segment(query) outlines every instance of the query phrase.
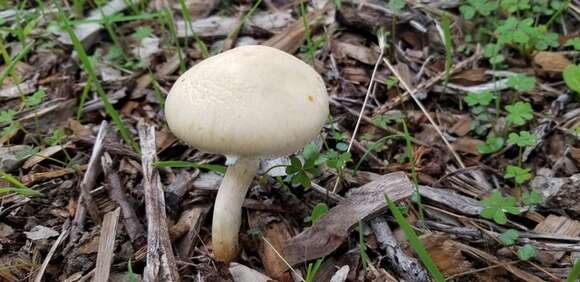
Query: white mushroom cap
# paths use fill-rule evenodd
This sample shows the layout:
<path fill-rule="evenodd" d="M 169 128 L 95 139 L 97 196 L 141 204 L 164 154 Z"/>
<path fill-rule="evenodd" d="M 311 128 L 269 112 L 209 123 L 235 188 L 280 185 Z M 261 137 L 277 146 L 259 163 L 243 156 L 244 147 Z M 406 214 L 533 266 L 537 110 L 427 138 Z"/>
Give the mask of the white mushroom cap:
<path fill-rule="evenodd" d="M 328 97 L 324 82 L 315 70 L 305 63 L 289 54 L 274 48 L 263 46 L 246 46 L 233 49 L 207 59 L 196 65 L 183 74 L 172 87 L 165 103 L 166 118 L 171 131 L 179 138 L 195 147 L 204 151 L 242 157 L 272 157 L 286 155 L 297 151 L 317 136 L 328 115 Z"/>

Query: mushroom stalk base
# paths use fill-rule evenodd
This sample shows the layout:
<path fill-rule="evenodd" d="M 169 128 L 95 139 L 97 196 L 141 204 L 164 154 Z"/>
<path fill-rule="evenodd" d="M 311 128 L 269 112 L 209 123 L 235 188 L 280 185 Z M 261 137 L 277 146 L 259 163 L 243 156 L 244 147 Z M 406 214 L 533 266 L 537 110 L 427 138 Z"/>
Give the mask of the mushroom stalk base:
<path fill-rule="evenodd" d="M 214 206 L 212 229 L 212 246 L 216 260 L 225 262 L 227 264 L 233 260 L 238 254 L 238 234 L 241 223 L 242 205 L 250 185 L 256 174 L 259 162 L 255 159 L 245 158 L 241 157 L 234 165 L 228 166 L 224 177 L 218 191 Z"/>

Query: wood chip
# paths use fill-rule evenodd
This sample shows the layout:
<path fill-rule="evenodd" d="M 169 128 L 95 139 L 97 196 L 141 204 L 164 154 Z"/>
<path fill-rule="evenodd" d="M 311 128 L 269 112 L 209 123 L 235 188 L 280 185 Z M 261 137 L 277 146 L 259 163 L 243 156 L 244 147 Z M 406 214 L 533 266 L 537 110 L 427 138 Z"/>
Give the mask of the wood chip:
<path fill-rule="evenodd" d="M 27 239 L 34 241 L 38 240 L 42 240 L 58 236 L 59 234 L 58 232 L 51 228 L 46 227 L 41 225 L 38 225 L 34 227 L 29 231 L 23 233 L 25 234 Z"/>
<path fill-rule="evenodd" d="M 546 219 L 535 227 L 533 231 L 540 233 L 545 233 L 563 235 L 574 237 L 580 236 L 580 222 L 569 218 L 564 216 L 549 215 Z M 562 252 L 548 252 L 556 261 L 561 259 L 564 254 L 563 250 Z"/>
<path fill-rule="evenodd" d="M 272 281 L 272 279 L 265 275 L 259 272 L 244 265 L 236 263 L 231 263 L 229 270 L 233 278 L 233 282 L 265 282 Z"/>
<path fill-rule="evenodd" d="M 97 282 L 106 282 L 109 280 L 109 276 L 115 248 L 115 241 L 117 230 L 117 226 L 120 214 L 120 208 L 118 208 L 113 211 L 108 213 L 104 216 L 101 228 L 99 244 L 95 270 L 94 281 Z"/>
<path fill-rule="evenodd" d="M 181 238 L 177 243 L 176 251 L 178 256 L 184 258 L 191 257 L 195 247 L 200 240 L 199 232 L 204 221 L 210 209 L 210 205 L 208 204 L 191 208 L 183 212 L 181 216 L 176 225 L 183 226 L 185 231 Z M 175 229 L 179 227 L 174 226 Z"/>
<path fill-rule="evenodd" d="M 293 19 L 290 12 L 275 12 L 273 13 L 256 13 L 248 19 L 247 23 L 243 25 L 240 31 L 240 35 L 270 35 L 286 27 Z M 207 18 L 196 20 L 191 23 L 191 27 L 196 35 L 203 38 L 212 37 L 223 37 L 227 36 L 237 28 L 239 24 L 239 17 L 230 17 L 212 16 Z M 193 35 L 186 26 L 184 21 L 176 21 L 177 34 L 178 38 L 193 37 Z"/>
<path fill-rule="evenodd" d="M 476 200 L 472 198 L 460 195 L 445 189 L 434 188 L 427 186 L 420 185 L 418 190 L 421 196 L 438 203 L 444 206 L 461 213 L 473 216 L 478 216 L 483 208 L 481 204 Z"/>
<path fill-rule="evenodd" d="M 90 11 L 89 16 L 84 20 L 91 21 L 74 25 L 74 32 L 85 48 L 88 48 L 97 42 L 99 31 L 104 27 L 100 24 L 93 21 L 101 20 L 104 16 L 111 16 L 127 8 L 127 0 L 112 0 L 105 5 Z M 58 40 L 63 44 L 72 45 L 72 41 L 67 32 L 61 31 L 53 32 L 58 36 Z"/>
<path fill-rule="evenodd" d="M 330 280 L 330 282 L 343 282 L 347 279 L 350 269 L 348 265 L 344 265 L 346 266 L 343 266 L 334 274 Z"/>
<path fill-rule="evenodd" d="M 358 224 L 359 221 L 380 213 L 386 211 L 387 206 L 384 198 L 386 194 L 392 201 L 397 201 L 410 196 L 413 190 L 412 184 L 403 172 L 396 172 L 391 174 L 383 175 L 377 180 L 352 190 L 347 193 L 346 199 L 328 211 L 328 213 L 318 220 L 314 225 L 288 241 L 284 249 L 284 256 L 289 263 L 293 265 L 324 256 L 330 254 L 340 246 L 346 238 L 354 225 Z"/>
<path fill-rule="evenodd" d="M 544 280 L 511 264 L 507 264 L 502 262 L 496 257 L 488 253 L 478 249 L 458 242 L 454 242 L 453 244 L 455 248 L 467 253 L 481 260 L 493 265 L 499 265 L 509 272 L 516 276 L 524 281 L 535 282 L 540 282 L 544 281 Z"/>
<path fill-rule="evenodd" d="M 179 281 L 179 274 L 178 274 L 168 231 L 166 218 L 165 203 L 159 172 L 153 168 L 153 163 L 157 160 L 156 156 L 155 131 L 154 126 L 147 125 L 140 121 L 138 127 L 142 155 L 143 181 L 147 221 L 147 263 L 144 270 L 144 282 L 165 281 Z"/>

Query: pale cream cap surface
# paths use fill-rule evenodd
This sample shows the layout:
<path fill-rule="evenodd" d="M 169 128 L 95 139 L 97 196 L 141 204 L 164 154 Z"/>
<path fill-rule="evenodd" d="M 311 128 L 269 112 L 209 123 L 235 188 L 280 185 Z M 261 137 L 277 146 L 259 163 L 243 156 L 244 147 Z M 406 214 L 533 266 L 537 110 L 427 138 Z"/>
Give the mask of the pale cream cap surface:
<path fill-rule="evenodd" d="M 178 78 L 170 91 L 165 104 L 165 114 L 170 129 L 178 138 L 203 151 L 243 157 L 272 157 L 286 155 L 297 151 L 316 137 L 319 133 L 329 113 L 328 97 L 324 82 L 318 73 L 307 64 L 289 54 L 274 48 L 263 46 L 246 46 L 233 49 L 207 59 L 194 66 Z"/>

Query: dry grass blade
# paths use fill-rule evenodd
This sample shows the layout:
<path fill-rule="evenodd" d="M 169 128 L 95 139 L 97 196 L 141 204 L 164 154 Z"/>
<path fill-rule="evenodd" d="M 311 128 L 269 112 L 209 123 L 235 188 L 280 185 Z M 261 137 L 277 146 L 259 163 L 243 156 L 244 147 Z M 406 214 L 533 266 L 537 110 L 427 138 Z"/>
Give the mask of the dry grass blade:
<path fill-rule="evenodd" d="M 390 63 L 387 59 L 383 60 L 391 71 L 397 78 L 422 111 L 434 128 L 456 160 L 459 165 L 463 168 L 466 168 L 460 157 L 453 148 L 447 139 L 442 132 L 440 128 L 430 115 L 423 105 L 419 99 L 415 96 L 416 90 L 412 90 L 410 86 L 404 80 L 399 73 Z"/>
<path fill-rule="evenodd" d="M 34 282 L 41 282 L 45 271 L 52 257 L 56 251 L 56 250 L 60 244 L 68 235 L 70 230 L 68 224 L 65 224 L 65 225 L 58 238 L 54 241 L 52 246 L 44 260 L 42 264 L 35 277 Z"/>

